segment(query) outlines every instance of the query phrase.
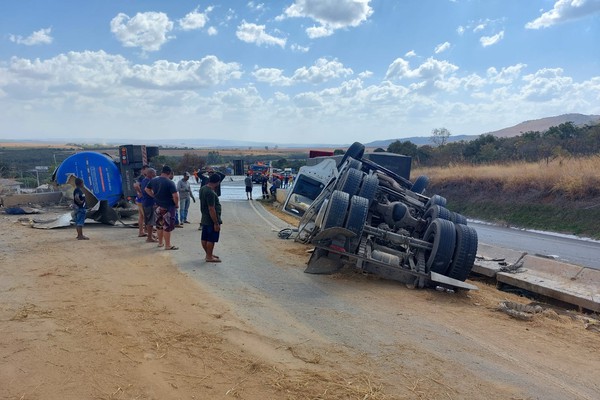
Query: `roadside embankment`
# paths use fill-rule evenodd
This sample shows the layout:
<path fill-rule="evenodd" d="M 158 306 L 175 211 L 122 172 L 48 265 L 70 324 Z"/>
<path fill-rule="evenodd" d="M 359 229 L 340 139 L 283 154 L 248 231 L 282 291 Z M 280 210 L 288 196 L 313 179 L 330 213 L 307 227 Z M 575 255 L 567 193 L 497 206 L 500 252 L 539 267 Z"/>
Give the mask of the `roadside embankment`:
<path fill-rule="evenodd" d="M 556 193 L 541 192 L 533 188 L 518 191 L 506 190 L 499 184 L 489 184 L 489 182 L 461 181 L 447 182 L 435 182 L 430 185 L 428 192 L 438 194 L 447 198 L 449 208 L 454 211 L 459 212 L 470 218 L 483 220 L 503 225 L 557 232 L 593 238 L 600 239 L 600 231 L 598 223 L 600 219 L 600 199 L 596 197 L 573 200 Z"/>

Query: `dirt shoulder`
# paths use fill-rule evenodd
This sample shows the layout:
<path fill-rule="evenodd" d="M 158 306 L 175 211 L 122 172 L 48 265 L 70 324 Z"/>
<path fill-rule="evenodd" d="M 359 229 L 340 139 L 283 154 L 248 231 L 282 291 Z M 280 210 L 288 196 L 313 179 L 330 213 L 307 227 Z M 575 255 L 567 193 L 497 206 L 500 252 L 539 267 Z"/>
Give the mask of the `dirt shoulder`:
<path fill-rule="evenodd" d="M 356 354 L 335 344 L 314 346 L 310 343 L 289 343 L 271 338 L 237 317 L 231 305 L 204 290 L 197 282 L 179 270 L 170 252 L 157 249 L 138 238 L 134 229 L 96 226 L 86 228 L 91 241 L 76 241 L 72 229 L 42 231 L 19 225 L 14 216 L 0 216 L 0 228 L 4 233 L 0 255 L 0 399 L 195 399 L 211 398 L 276 399 L 395 399 L 480 398 L 489 390 L 498 390 L 488 398 L 507 398 L 515 393 L 492 378 L 481 378 L 465 375 L 459 366 L 453 373 L 449 360 L 431 356 L 431 344 L 414 347 L 392 346 L 388 357 L 381 359 Z M 449 337 L 467 335 L 467 341 L 481 343 L 491 336 L 484 359 L 498 357 L 497 351 L 520 353 L 519 357 L 505 356 L 507 362 L 528 358 L 535 376 L 535 361 L 547 358 L 564 361 L 556 370 L 569 370 L 583 381 L 592 380 L 600 364 L 596 356 L 600 351 L 597 333 L 586 330 L 581 321 L 553 313 L 529 323 L 513 320 L 495 310 L 498 301 L 505 298 L 520 300 L 483 284 L 480 292 L 451 297 L 432 291 L 412 291 L 394 284 L 383 284 L 371 293 L 386 302 L 382 307 L 406 316 L 422 314 L 428 319 L 444 321 L 448 325 Z M 281 242 L 273 235 L 282 250 L 282 262 L 303 269 L 307 250 L 290 241 Z M 348 272 L 330 277 L 332 283 L 364 287 L 375 282 L 359 274 Z M 419 330 L 420 326 L 407 320 L 407 329 Z M 451 340 L 439 345 L 453 352 Z M 403 369 L 388 369 L 391 362 Z M 466 384 L 459 379 L 475 380 Z"/>
<path fill-rule="evenodd" d="M 144 242 L 133 229 L 95 226 L 85 229 L 91 241 L 76 241 L 72 229 L 38 230 L 16 224 L 14 217 L 0 217 L 0 228 L 11 235 L 3 238 L 0 260 L 2 267 L 0 285 L 0 399 L 99 399 L 236 398 L 253 399 L 276 398 L 316 398 L 327 392 L 326 398 L 383 398 L 381 388 L 354 372 L 331 368 L 332 363 L 318 362 L 285 343 L 274 343 L 268 338 L 260 336 L 230 313 L 229 306 L 204 291 L 172 263 L 170 254 Z M 257 356 L 257 351 L 245 348 L 245 343 L 258 343 L 268 350 L 266 357 Z"/>

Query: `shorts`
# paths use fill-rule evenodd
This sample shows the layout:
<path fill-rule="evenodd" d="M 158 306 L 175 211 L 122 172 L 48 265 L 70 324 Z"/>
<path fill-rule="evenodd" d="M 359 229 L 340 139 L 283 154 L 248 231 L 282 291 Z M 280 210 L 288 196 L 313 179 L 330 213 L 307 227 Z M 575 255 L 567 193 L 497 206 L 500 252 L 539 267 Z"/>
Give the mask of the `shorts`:
<path fill-rule="evenodd" d="M 84 224 L 86 217 L 87 209 L 83 208 L 79 208 L 75 210 L 75 225 L 79 227 L 85 226 L 84 225 Z"/>
<path fill-rule="evenodd" d="M 148 226 L 154 226 L 156 223 L 156 218 L 154 209 L 154 205 L 149 207 L 143 207 L 144 224 Z"/>
<path fill-rule="evenodd" d="M 155 212 L 156 222 L 155 220 L 157 230 L 163 230 L 166 232 L 172 232 L 175 228 L 175 222 L 176 208 L 174 207 L 165 208 L 160 206 L 156 208 Z"/>
<path fill-rule="evenodd" d="M 220 232 L 216 232 L 214 229 L 214 225 L 202 225 L 201 241 L 204 241 L 213 243 L 217 243 L 219 240 Z"/>
<path fill-rule="evenodd" d="M 247 194 L 248 192 L 251 193 L 252 191 L 252 187 L 250 186 L 246 186 L 245 192 L 246 190 Z"/>

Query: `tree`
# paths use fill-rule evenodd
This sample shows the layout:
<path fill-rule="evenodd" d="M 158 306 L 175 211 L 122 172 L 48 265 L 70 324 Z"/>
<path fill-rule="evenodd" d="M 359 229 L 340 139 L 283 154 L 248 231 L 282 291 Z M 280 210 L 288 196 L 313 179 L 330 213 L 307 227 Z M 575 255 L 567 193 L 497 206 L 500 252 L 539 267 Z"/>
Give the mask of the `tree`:
<path fill-rule="evenodd" d="M 206 163 L 209 165 L 213 165 L 222 163 L 222 158 L 218 151 L 209 151 L 207 155 Z"/>
<path fill-rule="evenodd" d="M 408 140 L 403 142 L 397 140 L 388 145 L 387 151 L 391 153 L 402 154 L 407 156 L 416 157 L 418 153 L 418 149 L 417 145 Z"/>
<path fill-rule="evenodd" d="M 439 146 L 443 146 L 447 143 L 448 139 L 451 135 L 450 131 L 448 129 L 441 127 L 443 128 L 436 128 L 432 130 L 432 135 L 430 140 L 436 145 Z"/>
<path fill-rule="evenodd" d="M 340 149 L 336 149 L 333 151 L 333 155 L 341 155 L 345 154 L 345 150 Z"/>
<path fill-rule="evenodd" d="M 205 159 L 198 155 L 189 153 L 184 153 L 184 154 L 174 170 L 178 173 L 191 172 L 197 169 L 202 169 L 206 164 Z"/>
<path fill-rule="evenodd" d="M 386 152 L 386 150 L 382 148 L 379 147 L 375 149 L 374 152 Z"/>
<path fill-rule="evenodd" d="M 282 159 L 277 160 L 272 163 L 272 165 L 274 168 L 283 169 L 287 167 L 288 161 L 288 160 L 284 158 L 280 158 Z"/>

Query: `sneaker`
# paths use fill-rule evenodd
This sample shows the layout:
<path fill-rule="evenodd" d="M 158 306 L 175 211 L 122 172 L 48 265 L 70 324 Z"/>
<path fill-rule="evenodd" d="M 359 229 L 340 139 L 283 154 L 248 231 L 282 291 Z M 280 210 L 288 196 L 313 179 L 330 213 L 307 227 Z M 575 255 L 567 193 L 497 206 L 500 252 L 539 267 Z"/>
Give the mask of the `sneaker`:
<path fill-rule="evenodd" d="M 190 222 L 186 220 L 186 221 L 183 222 L 186 224 L 190 224 Z"/>
<path fill-rule="evenodd" d="M 183 224 L 176 224 L 175 227 L 178 228 L 183 228 L 184 227 Z"/>

